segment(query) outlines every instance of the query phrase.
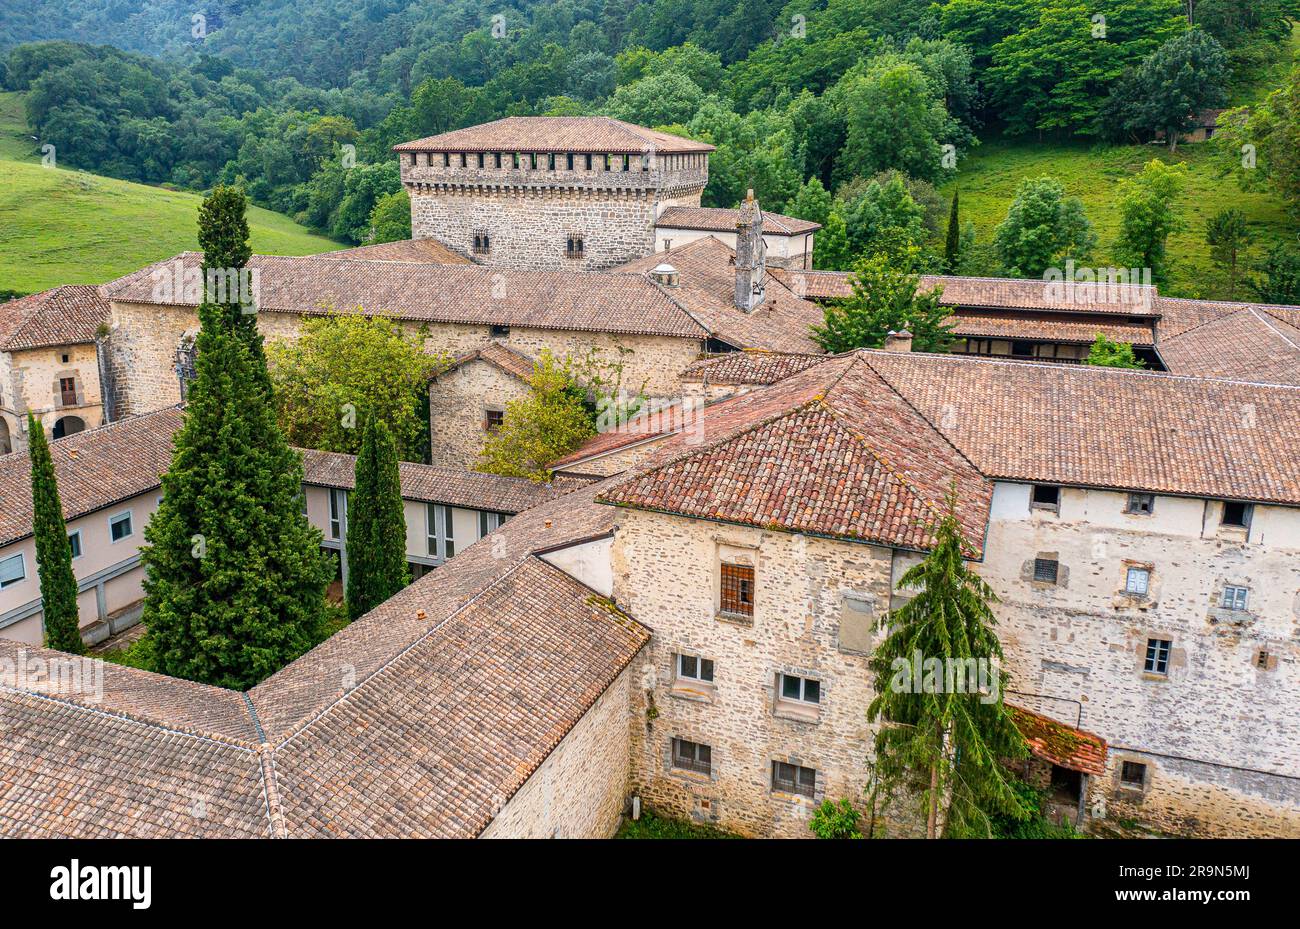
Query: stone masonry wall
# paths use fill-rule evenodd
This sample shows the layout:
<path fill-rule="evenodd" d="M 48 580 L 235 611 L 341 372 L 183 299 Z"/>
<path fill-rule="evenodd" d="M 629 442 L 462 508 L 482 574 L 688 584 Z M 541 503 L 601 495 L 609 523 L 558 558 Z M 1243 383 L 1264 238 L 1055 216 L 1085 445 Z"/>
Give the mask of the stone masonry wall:
<path fill-rule="evenodd" d="M 80 418 L 87 429 L 101 425 L 103 417 L 100 385 L 95 344 L 36 348 L 0 354 L 0 414 L 7 423 L 14 451 L 27 447 L 23 425 L 27 412 L 31 411 L 49 434 L 59 419 L 69 415 Z M 76 403 L 64 405 L 58 385 L 61 378 L 74 378 Z"/>
<path fill-rule="evenodd" d="M 616 537 L 613 556 L 616 600 L 654 631 L 633 689 L 632 750 L 634 785 L 651 808 L 746 835 L 811 837 L 807 824 L 814 807 L 825 799 L 862 801 L 873 732 L 865 714 L 872 695 L 866 655 L 841 642 L 843 595 L 846 591 L 887 607 L 892 557 L 889 550 L 628 510 Z M 717 616 L 720 559 L 755 564 L 755 608 L 752 623 L 740 623 Z M 820 680 L 821 701 L 815 718 L 799 718 L 775 703 L 778 671 Z M 817 769 L 817 788 L 813 799 L 772 790 L 770 769 L 774 759 Z M 714 686 L 703 694 L 674 686 L 674 656 L 681 652 L 715 661 Z M 673 768 L 670 741 L 675 736 L 711 746 L 713 771 L 707 775 Z"/>
<path fill-rule="evenodd" d="M 430 383 L 429 398 L 431 450 L 431 463 L 442 467 L 472 470 L 484 443 L 486 413 L 488 409 L 504 410 L 509 401 L 526 397 L 530 391 L 527 384 L 487 362 L 476 359 L 436 378 Z"/>
<path fill-rule="evenodd" d="M 629 789 L 628 751 L 628 718 L 630 670 L 624 670 L 506 805 L 480 837 L 487 838 L 607 838 L 616 833 Z"/>

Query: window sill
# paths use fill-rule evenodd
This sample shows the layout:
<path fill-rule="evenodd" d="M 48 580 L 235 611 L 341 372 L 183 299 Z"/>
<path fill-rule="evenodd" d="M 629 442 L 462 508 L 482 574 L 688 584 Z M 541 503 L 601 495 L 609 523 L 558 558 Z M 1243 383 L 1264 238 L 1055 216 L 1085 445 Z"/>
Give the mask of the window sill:
<path fill-rule="evenodd" d="M 701 784 L 708 784 L 712 782 L 712 775 L 684 768 L 670 767 L 670 775 L 677 777 L 690 782 Z"/>
<path fill-rule="evenodd" d="M 754 620 L 753 615 L 738 614 L 721 611 L 717 611 L 715 615 L 716 620 L 729 623 L 734 625 L 749 626 L 753 626 Z"/>
<path fill-rule="evenodd" d="M 800 805 L 814 805 L 817 797 L 799 793 L 790 792 L 779 788 L 774 788 L 770 791 L 772 798 Z"/>
<path fill-rule="evenodd" d="M 716 687 L 707 684 L 681 681 L 674 681 L 669 693 L 670 697 L 689 701 L 707 703 L 714 703 L 716 698 Z"/>
<path fill-rule="evenodd" d="M 1148 681 L 1166 683 L 1170 680 L 1169 675 L 1143 671 L 1141 675 L 1141 679 Z"/>
<path fill-rule="evenodd" d="M 820 707 L 797 703 L 792 701 L 778 699 L 773 710 L 773 717 L 806 724 L 818 724 L 820 720 Z"/>

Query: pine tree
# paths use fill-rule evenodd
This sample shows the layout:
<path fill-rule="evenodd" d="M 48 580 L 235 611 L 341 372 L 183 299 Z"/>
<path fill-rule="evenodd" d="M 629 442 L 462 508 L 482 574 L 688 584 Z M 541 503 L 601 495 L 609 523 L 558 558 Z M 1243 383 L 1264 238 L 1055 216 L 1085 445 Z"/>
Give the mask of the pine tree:
<path fill-rule="evenodd" d="M 75 654 L 85 654 L 85 646 L 79 631 L 78 585 L 71 564 L 72 556 L 51 455 L 43 427 L 29 412 L 28 417 L 29 453 L 32 477 L 33 529 L 47 647 Z"/>
<path fill-rule="evenodd" d="M 990 836 L 990 813 L 1022 818 L 1027 814 L 1002 762 L 1026 756 L 1027 747 L 1003 703 L 1008 675 L 992 662 L 1003 658 L 990 603 L 997 601 L 992 589 L 965 563 L 966 546 L 956 512 L 956 490 L 948 498 L 947 509 L 932 526 L 935 540 L 931 553 L 902 576 L 898 588 L 916 590 L 914 597 L 888 616 L 890 631 L 870 661 L 876 695 L 869 708 L 869 718 L 884 723 L 876 738 L 877 767 L 886 793 L 899 786 L 916 792 L 926 816 L 928 838 Z M 969 677 L 947 669 L 979 668 L 985 662 L 987 693 L 970 686 Z M 916 679 L 919 665 L 927 669 L 923 680 Z"/>
<path fill-rule="evenodd" d="M 346 543 L 349 575 L 346 595 L 350 617 L 356 619 L 401 590 L 410 580 L 406 560 L 406 531 L 396 449 L 392 435 L 379 417 L 368 415 L 363 430 L 362 445 L 355 464 L 355 489 L 349 501 L 347 537 Z"/>
<path fill-rule="evenodd" d="M 320 548 L 320 534 L 304 517 L 301 456 L 289 447 L 276 423 L 259 337 L 234 303 L 216 304 L 210 287 L 199 310 L 200 330 L 196 340 L 196 376 L 189 389 L 184 423 L 175 435 L 172 462 L 162 481 L 164 499 L 145 530 L 142 558 L 146 568 L 144 619 L 154 643 L 158 672 L 240 690 L 252 686 L 312 646 L 320 635 L 326 586 L 332 571 Z M 241 268 L 247 252 L 242 193 L 220 190 L 209 197 L 201 214 L 200 238 L 214 267 Z"/>
<path fill-rule="evenodd" d="M 959 191 L 955 190 L 953 197 L 947 230 L 945 249 L 945 268 L 949 274 L 956 274 L 959 265 L 961 254 L 961 232 L 959 216 Z"/>

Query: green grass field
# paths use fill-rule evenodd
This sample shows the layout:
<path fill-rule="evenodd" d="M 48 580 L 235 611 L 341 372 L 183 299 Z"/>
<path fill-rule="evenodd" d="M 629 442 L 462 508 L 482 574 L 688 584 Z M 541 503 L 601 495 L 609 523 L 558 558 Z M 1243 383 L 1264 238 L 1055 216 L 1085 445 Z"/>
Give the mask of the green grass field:
<path fill-rule="evenodd" d="M 20 94 L 0 93 L 0 291 L 34 292 L 66 283 L 102 283 L 184 250 L 197 248 L 197 212 L 201 196 L 117 180 L 70 169 L 44 167 L 23 122 Z M 251 207 L 248 215 L 253 251 L 266 254 L 299 255 L 318 253 L 344 246 L 314 234 L 279 213 Z"/>
<path fill-rule="evenodd" d="M 995 228 L 1004 218 L 1021 181 L 1049 174 L 1061 182 L 1069 194 L 1081 198 L 1101 242 L 1093 263 L 1101 267 L 1112 263 L 1111 255 L 1120 220 L 1115 205 L 1119 183 L 1153 159 L 1188 164 L 1189 178 L 1178 206 L 1187 228 L 1170 238 L 1169 250 L 1175 261 L 1170 282 L 1161 289 L 1169 295 L 1227 299 L 1227 275 L 1211 261 L 1204 238 L 1206 219 L 1230 206 L 1245 212 L 1256 239 L 1249 258 L 1260 256 L 1275 242 L 1295 243 L 1300 224 L 1273 193 L 1242 193 L 1234 177 L 1219 177 L 1209 144 L 1182 145 L 1172 158 L 1164 146 L 1113 146 L 1079 143 L 989 138 L 962 161 L 956 177 L 940 189 L 947 199 L 959 187 L 963 220 L 975 222 L 979 243 L 990 242 Z M 1300 47 L 1299 26 L 1292 36 L 1291 57 L 1279 56 L 1277 64 L 1233 90 L 1234 105 L 1262 100 L 1270 90 L 1282 85 Z"/>

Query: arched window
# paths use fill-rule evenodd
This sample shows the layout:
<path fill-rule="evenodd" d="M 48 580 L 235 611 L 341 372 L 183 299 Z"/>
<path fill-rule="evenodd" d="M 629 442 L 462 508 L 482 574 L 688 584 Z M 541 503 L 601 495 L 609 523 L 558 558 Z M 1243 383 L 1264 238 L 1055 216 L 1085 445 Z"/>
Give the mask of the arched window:
<path fill-rule="evenodd" d="M 53 438 L 57 440 L 66 436 L 81 432 L 86 428 L 84 420 L 76 416 L 66 416 L 56 420 L 53 430 Z"/>
<path fill-rule="evenodd" d="M 5 418 L 0 417 L 0 455 L 8 454 L 13 451 L 10 429 L 8 422 Z"/>

